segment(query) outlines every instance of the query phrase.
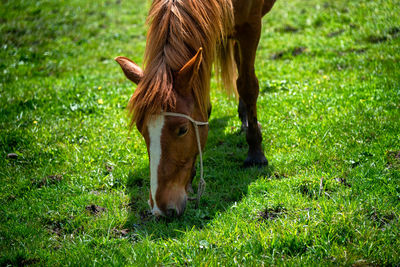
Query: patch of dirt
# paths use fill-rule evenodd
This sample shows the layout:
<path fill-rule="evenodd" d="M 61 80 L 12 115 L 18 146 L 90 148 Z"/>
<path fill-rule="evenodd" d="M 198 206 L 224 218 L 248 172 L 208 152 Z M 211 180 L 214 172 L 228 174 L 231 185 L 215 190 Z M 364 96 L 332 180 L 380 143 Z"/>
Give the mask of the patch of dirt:
<path fill-rule="evenodd" d="M 331 38 L 339 35 L 345 32 L 345 31 L 344 29 L 340 29 L 340 30 L 335 31 L 328 34 L 327 33 L 327 37 Z"/>
<path fill-rule="evenodd" d="M 387 32 L 382 35 L 375 35 L 373 34 L 366 37 L 366 41 L 372 43 L 379 43 L 383 42 L 388 41 L 391 39 L 399 37 L 400 33 L 400 27 L 391 27 Z"/>
<path fill-rule="evenodd" d="M 34 184 L 39 188 L 45 186 L 47 186 L 55 184 L 63 180 L 63 176 L 60 174 L 56 174 L 58 175 L 50 175 L 44 178 L 39 181 L 35 181 Z"/>
<path fill-rule="evenodd" d="M 344 186 L 349 187 L 351 187 L 351 184 L 348 183 L 346 178 L 338 177 L 334 179 L 336 180 L 335 181 L 339 183 Z"/>
<path fill-rule="evenodd" d="M 7 199 L 7 200 L 12 201 L 14 201 L 17 197 L 14 195 L 12 194 L 8 196 Z"/>
<path fill-rule="evenodd" d="M 106 164 L 105 167 L 107 172 L 110 173 L 114 170 L 114 167 L 112 165 L 108 164 Z"/>
<path fill-rule="evenodd" d="M 362 48 L 351 48 L 341 51 L 334 51 L 337 53 L 341 56 L 345 55 L 349 53 L 361 54 L 367 52 L 368 48 L 364 47 Z M 340 67 L 339 71 L 340 70 L 346 67 L 343 66 L 340 66 Z"/>
<path fill-rule="evenodd" d="M 87 206 L 86 205 L 86 210 L 90 212 L 91 214 L 96 215 L 97 215 L 102 212 L 106 211 L 106 208 L 98 206 L 99 205 L 92 204 Z"/>
<path fill-rule="evenodd" d="M 287 175 L 283 173 L 275 172 L 273 175 L 274 178 L 276 179 L 280 179 L 287 178 Z"/>
<path fill-rule="evenodd" d="M 286 208 L 280 205 L 277 206 L 272 208 L 267 208 L 263 211 L 259 212 L 258 217 L 259 215 L 259 220 L 273 220 L 277 218 L 286 212 Z"/>
<path fill-rule="evenodd" d="M 304 53 L 307 49 L 308 48 L 304 47 L 300 46 L 301 47 L 296 47 L 292 49 L 280 51 L 271 55 L 270 57 L 272 60 L 276 60 L 281 59 L 288 55 L 297 56 Z"/>
<path fill-rule="evenodd" d="M 387 165 L 386 163 L 387 168 L 391 169 L 392 168 L 396 169 L 400 169 L 400 151 L 387 151 L 386 154 L 386 159 Z"/>
<path fill-rule="evenodd" d="M 70 225 L 70 221 L 67 219 L 55 220 L 49 219 L 45 219 L 44 222 L 45 226 L 46 224 L 46 229 L 52 234 L 54 234 L 60 237 L 69 232 L 70 233 L 71 231 L 66 230 L 66 226 Z M 73 218 L 74 217 L 69 218 L 72 220 Z"/>
<path fill-rule="evenodd" d="M 58 236 L 62 236 L 62 226 L 60 222 L 56 222 L 52 224 L 50 228 L 50 231 Z"/>
<path fill-rule="evenodd" d="M 373 221 L 381 228 L 382 228 L 386 225 L 391 223 L 396 217 L 394 213 L 393 212 L 389 213 L 382 213 L 378 211 L 375 209 L 373 209 L 369 216 L 369 218 Z"/>
<path fill-rule="evenodd" d="M 388 32 L 389 34 L 394 35 L 400 34 L 400 27 L 392 27 Z"/>
<path fill-rule="evenodd" d="M 279 29 L 279 31 L 287 33 L 294 33 L 299 31 L 299 29 L 291 25 L 287 24 L 284 27 Z"/>
<path fill-rule="evenodd" d="M 10 263 L 10 265 L 23 266 L 37 265 L 40 261 L 40 259 L 36 258 L 26 258 L 18 257 L 16 260 L 16 262 Z M 6 266 L 9 264 L 4 265 Z"/>
<path fill-rule="evenodd" d="M 364 259 L 360 259 L 356 261 L 352 264 L 352 267 L 364 267 L 375 266 L 375 265 L 370 263 L 366 260 Z"/>
<path fill-rule="evenodd" d="M 313 185 L 308 181 L 308 182 L 300 184 L 298 190 L 299 188 L 299 192 L 304 196 L 311 198 L 317 198 L 318 196 L 318 191 L 316 190 L 315 189 Z"/>
<path fill-rule="evenodd" d="M 270 56 L 270 59 L 275 60 L 281 59 L 284 55 L 285 55 L 286 51 L 278 51 L 280 52 L 275 53 Z"/>
<path fill-rule="evenodd" d="M 367 48 L 361 48 L 355 49 L 357 48 L 350 48 L 352 49 L 348 49 L 347 51 L 353 53 L 362 54 L 360 53 L 365 53 L 367 50 Z"/>
<path fill-rule="evenodd" d="M 388 40 L 388 36 L 386 35 L 381 35 L 383 36 L 377 35 L 369 35 L 366 39 L 368 42 L 373 43 L 379 43 L 384 42 Z"/>
<path fill-rule="evenodd" d="M 387 150 L 386 155 L 389 156 L 398 160 L 400 160 L 400 150 L 398 151 L 388 151 Z"/>
<path fill-rule="evenodd" d="M 125 237 L 129 235 L 130 231 L 131 230 L 126 228 L 124 229 L 119 229 L 113 228 L 112 231 L 114 234 L 115 235 L 119 237 Z"/>
<path fill-rule="evenodd" d="M 292 52 L 292 55 L 295 56 L 299 55 L 305 52 L 307 49 L 306 47 L 295 47 Z"/>

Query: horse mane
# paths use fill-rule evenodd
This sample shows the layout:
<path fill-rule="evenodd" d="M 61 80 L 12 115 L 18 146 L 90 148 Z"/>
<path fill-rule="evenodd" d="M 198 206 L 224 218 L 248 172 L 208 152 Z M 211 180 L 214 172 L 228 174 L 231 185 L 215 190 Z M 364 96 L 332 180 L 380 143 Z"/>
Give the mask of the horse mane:
<path fill-rule="evenodd" d="M 216 57 L 215 72 L 220 74 L 226 89 L 234 89 L 236 72 L 233 54 L 233 41 L 227 39 L 227 35 L 233 28 L 233 9 L 231 0 L 154 0 L 151 6 L 147 20 L 149 27 L 144 58 L 144 74 L 129 102 L 128 107 L 132 115 L 131 126 L 135 123 L 140 127 L 148 120 L 151 115 L 159 113 L 163 110 L 174 109 L 176 100 L 173 90 L 174 73 L 180 70 L 196 53 L 199 48 L 203 47 L 203 59 L 198 74 L 193 82 L 193 90 L 195 94 L 195 100 L 202 114 L 206 114 L 210 102 L 209 95 L 211 68 L 213 62 Z"/>

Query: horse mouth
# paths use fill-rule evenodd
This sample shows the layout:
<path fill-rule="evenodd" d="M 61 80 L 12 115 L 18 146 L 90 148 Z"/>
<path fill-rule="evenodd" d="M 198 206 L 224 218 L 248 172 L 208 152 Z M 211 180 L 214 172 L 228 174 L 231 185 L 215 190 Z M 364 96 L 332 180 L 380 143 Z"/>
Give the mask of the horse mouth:
<path fill-rule="evenodd" d="M 174 205 L 168 208 L 164 211 L 153 207 L 152 211 L 151 211 L 154 216 L 159 217 L 175 218 L 180 217 L 183 215 L 186 208 L 188 198 L 185 196 L 181 202 L 177 205 Z"/>
<path fill-rule="evenodd" d="M 184 201 L 179 208 L 177 207 L 178 208 L 167 209 L 165 213 L 165 216 L 170 218 L 174 218 L 181 217 L 183 214 L 186 208 L 186 201 Z"/>

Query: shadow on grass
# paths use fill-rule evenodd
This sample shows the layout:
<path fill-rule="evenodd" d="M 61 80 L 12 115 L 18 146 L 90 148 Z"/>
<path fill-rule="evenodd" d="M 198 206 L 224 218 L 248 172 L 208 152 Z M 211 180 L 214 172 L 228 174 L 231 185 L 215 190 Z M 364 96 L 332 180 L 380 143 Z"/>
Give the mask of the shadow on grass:
<path fill-rule="evenodd" d="M 189 202 L 184 215 L 178 218 L 161 218 L 157 219 L 150 214 L 147 202 L 149 194 L 149 171 L 144 169 L 136 170 L 130 174 L 128 181 L 127 190 L 131 200 L 129 217 L 125 227 L 136 234 L 143 237 L 151 235 L 151 238 L 174 238 L 191 229 L 201 229 L 214 219 L 217 214 L 225 211 L 236 202 L 238 202 L 247 194 L 249 185 L 260 177 L 270 176 L 273 171 L 273 167 L 257 168 L 259 167 L 243 168 L 243 162 L 247 155 L 247 144 L 245 140 L 245 134 L 234 129 L 234 127 L 228 128 L 227 123 L 231 117 L 212 118 L 210 121 L 210 129 L 207 144 L 204 155 L 204 177 L 207 183 L 206 189 L 200 202 L 200 206 L 196 210 L 194 202 Z M 197 188 L 199 171 L 194 180 L 193 188 Z"/>

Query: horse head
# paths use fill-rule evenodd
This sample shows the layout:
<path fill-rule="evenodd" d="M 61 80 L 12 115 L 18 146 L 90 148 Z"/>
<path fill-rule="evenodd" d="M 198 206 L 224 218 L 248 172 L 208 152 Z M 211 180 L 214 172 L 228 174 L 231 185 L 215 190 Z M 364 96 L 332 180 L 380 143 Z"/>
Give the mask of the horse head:
<path fill-rule="evenodd" d="M 150 189 L 149 204 L 154 215 L 170 216 L 174 214 L 180 215 L 184 212 L 187 202 L 189 192 L 193 192 L 191 184 L 195 174 L 195 162 L 197 156 L 205 146 L 208 133 L 208 126 L 206 122 L 207 115 L 202 113 L 197 104 L 193 84 L 198 73 L 202 60 L 202 48 L 200 48 L 195 55 L 178 70 L 172 73 L 172 92 L 175 104 L 167 109 L 150 116 L 145 120 L 136 121 L 136 127 L 144 138 L 148 150 L 150 173 Z M 120 65 L 126 77 L 135 83 L 140 84 L 143 79 L 151 79 L 137 64 L 125 57 L 117 57 L 116 60 Z M 163 88 L 158 88 L 159 92 L 163 92 Z"/>

